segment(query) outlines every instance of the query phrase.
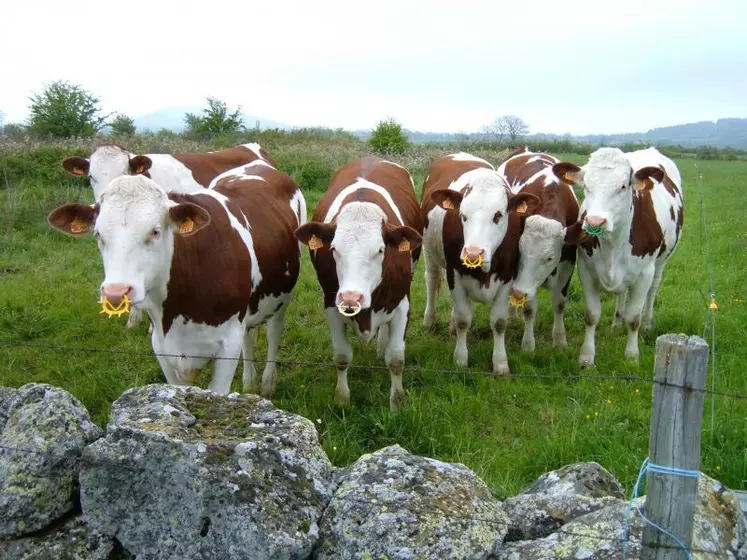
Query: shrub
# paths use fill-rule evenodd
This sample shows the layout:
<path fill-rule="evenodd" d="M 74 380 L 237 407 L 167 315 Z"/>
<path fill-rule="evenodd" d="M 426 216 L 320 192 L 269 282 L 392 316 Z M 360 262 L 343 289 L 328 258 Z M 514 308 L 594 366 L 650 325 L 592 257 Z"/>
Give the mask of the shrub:
<path fill-rule="evenodd" d="M 41 94 L 32 94 L 28 127 L 31 133 L 44 137 L 48 136 L 62 138 L 78 137 L 89 138 L 106 125 L 106 117 L 100 115 L 99 99 L 80 86 L 71 84 L 65 81 L 57 81 L 46 86 Z"/>
<path fill-rule="evenodd" d="M 122 114 L 118 114 L 109 124 L 111 130 L 111 134 L 115 136 L 129 137 L 134 135 L 136 131 L 134 120 L 129 116 Z"/>
<path fill-rule="evenodd" d="M 387 155 L 392 154 L 403 154 L 409 147 L 409 141 L 403 130 L 401 125 L 393 118 L 389 118 L 379 122 L 372 132 L 368 142 L 372 149 L 376 152 Z"/>
<path fill-rule="evenodd" d="M 186 134 L 199 137 L 210 137 L 221 134 L 227 134 L 239 132 L 245 129 L 241 114 L 241 107 L 237 108 L 234 112 L 229 113 L 226 103 L 214 98 L 207 97 L 208 108 L 203 109 L 203 115 L 201 116 L 190 113 L 185 113 Z"/>

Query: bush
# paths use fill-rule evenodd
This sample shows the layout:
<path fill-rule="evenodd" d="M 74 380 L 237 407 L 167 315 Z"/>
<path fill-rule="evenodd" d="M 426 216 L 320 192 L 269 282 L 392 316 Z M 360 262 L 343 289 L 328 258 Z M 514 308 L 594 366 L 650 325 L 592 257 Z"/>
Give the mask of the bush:
<path fill-rule="evenodd" d="M 106 117 L 100 116 L 99 101 L 94 95 L 77 85 L 70 84 L 65 81 L 57 81 L 45 87 L 41 94 L 32 94 L 28 127 L 31 133 L 44 137 L 70 138 L 75 137 L 89 138 L 106 125 Z"/>
<path fill-rule="evenodd" d="M 118 114 L 109 124 L 111 130 L 111 134 L 115 136 L 127 137 L 135 135 L 136 129 L 133 118 L 123 114 Z"/>
<path fill-rule="evenodd" d="M 392 154 L 403 154 L 410 146 L 409 140 L 403 131 L 402 127 L 397 121 L 392 118 L 387 119 L 379 122 L 373 130 L 368 142 L 372 149 L 376 152 L 387 155 Z"/>
<path fill-rule="evenodd" d="M 221 134 L 225 134 L 236 133 L 244 130 L 243 120 L 241 114 L 241 107 L 237 108 L 234 112 L 229 113 L 226 103 L 214 98 L 207 97 L 208 108 L 203 110 L 203 116 L 199 116 L 191 113 L 185 113 L 186 134 L 198 137 L 210 137 Z"/>

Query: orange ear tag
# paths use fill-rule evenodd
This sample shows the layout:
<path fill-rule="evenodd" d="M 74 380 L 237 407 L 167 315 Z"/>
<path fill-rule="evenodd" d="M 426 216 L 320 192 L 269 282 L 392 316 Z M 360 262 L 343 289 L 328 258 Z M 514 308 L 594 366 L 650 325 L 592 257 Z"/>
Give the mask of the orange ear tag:
<path fill-rule="evenodd" d="M 138 167 L 136 171 L 136 174 L 140 174 L 144 173 L 145 169 L 145 167 L 141 165 L 141 166 Z"/>
<path fill-rule="evenodd" d="M 308 243 L 308 247 L 313 251 L 315 251 L 323 247 L 323 242 L 316 235 L 312 235 L 312 236 Z"/>
<path fill-rule="evenodd" d="M 528 206 L 526 202 L 522 201 L 515 211 L 519 214 L 524 214 L 528 211 Z"/>
<path fill-rule="evenodd" d="M 192 219 L 188 217 L 182 222 L 182 223 L 179 229 L 179 233 L 181 234 L 185 234 L 190 233 L 194 230 L 194 223 Z"/>
<path fill-rule="evenodd" d="M 442 208 L 447 209 L 453 210 L 455 208 L 453 204 L 450 199 L 446 198 L 441 204 Z"/>
<path fill-rule="evenodd" d="M 84 233 L 89 230 L 89 226 L 82 220 L 76 216 L 70 224 L 70 231 L 73 233 Z"/>

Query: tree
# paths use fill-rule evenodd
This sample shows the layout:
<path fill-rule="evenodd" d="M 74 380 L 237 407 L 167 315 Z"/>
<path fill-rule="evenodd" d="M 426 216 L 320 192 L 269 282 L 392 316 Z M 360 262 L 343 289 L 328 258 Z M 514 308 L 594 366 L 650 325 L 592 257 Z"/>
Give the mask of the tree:
<path fill-rule="evenodd" d="M 377 152 L 384 154 L 403 154 L 409 146 L 409 141 L 403 130 L 401 125 L 393 118 L 388 118 L 379 122 L 373 130 L 368 142 L 372 149 Z"/>
<path fill-rule="evenodd" d="M 132 118 L 123 114 L 118 114 L 109 124 L 111 130 L 111 134 L 115 136 L 122 136 L 126 137 L 135 135 L 136 127 Z"/>
<path fill-rule="evenodd" d="M 203 116 L 199 116 L 192 113 L 185 113 L 185 119 L 186 127 L 188 133 L 199 136 L 212 136 L 220 134 L 239 132 L 245 129 L 242 119 L 240 106 L 233 112 L 229 113 L 226 103 L 214 98 L 207 97 L 208 108 L 203 109 Z"/>
<path fill-rule="evenodd" d="M 65 138 L 74 137 L 91 137 L 98 131 L 105 126 L 107 116 L 100 116 L 99 99 L 80 86 L 60 80 L 46 86 L 41 94 L 33 93 L 31 97 L 30 114 L 28 121 L 29 131 L 39 135 Z"/>
<path fill-rule="evenodd" d="M 496 118 L 492 123 L 482 128 L 484 133 L 500 141 L 507 137 L 512 142 L 525 135 L 529 132 L 529 126 L 520 117 L 513 115 L 507 115 Z"/>

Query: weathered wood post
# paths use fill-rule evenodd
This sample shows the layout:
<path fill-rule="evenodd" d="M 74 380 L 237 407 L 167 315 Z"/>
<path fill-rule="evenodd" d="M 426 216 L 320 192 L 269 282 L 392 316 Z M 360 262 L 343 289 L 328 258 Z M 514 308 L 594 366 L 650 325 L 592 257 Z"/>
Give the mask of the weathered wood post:
<path fill-rule="evenodd" d="M 650 463 L 664 467 L 698 471 L 700 466 L 701 429 L 709 350 L 708 344 L 701 337 L 667 334 L 657 337 L 649 454 Z M 696 505 L 698 478 L 649 471 L 644 513 L 648 519 L 677 537 L 689 550 L 692 542 L 693 519 Z M 677 560 L 688 557 L 675 540 L 645 523 L 642 544 L 642 558 L 646 560 Z"/>

